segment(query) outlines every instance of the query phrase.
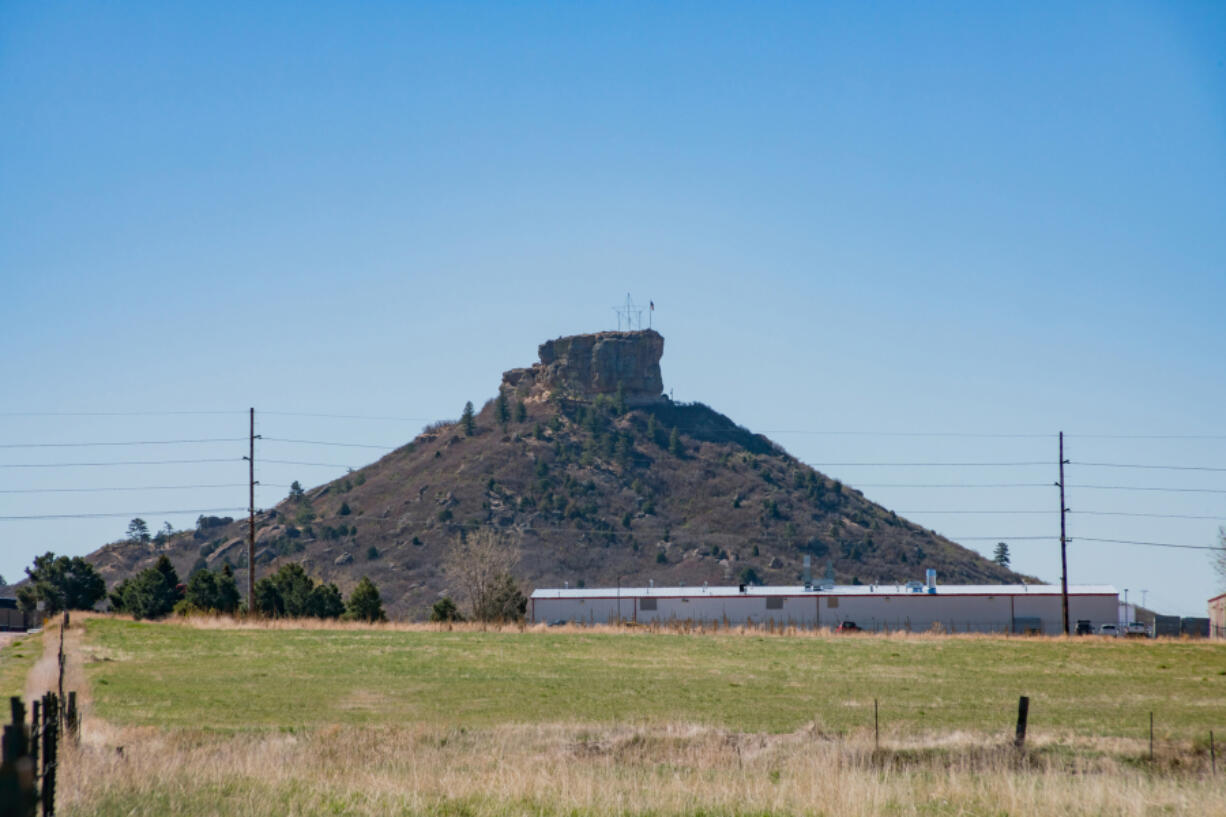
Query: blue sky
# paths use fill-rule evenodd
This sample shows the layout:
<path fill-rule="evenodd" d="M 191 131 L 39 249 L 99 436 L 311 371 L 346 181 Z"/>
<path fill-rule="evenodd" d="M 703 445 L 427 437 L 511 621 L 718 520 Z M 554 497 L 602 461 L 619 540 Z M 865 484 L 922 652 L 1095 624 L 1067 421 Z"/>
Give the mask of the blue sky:
<path fill-rule="evenodd" d="M 1066 430 L 1073 461 L 1226 467 L 1226 321 L 1226 10 L 1219 4 L 361 4 L 72 4 L 17 2 L 0 5 L 0 444 L 243 436 L 246 406 L 256 405 L 265 436 L 399 445 L 425 424 L 493 395 L 502 370 L 531 362 L 542 339 L 615 326 L 612 306 L 627 294 L 657 303 L 656 324 L 666 337 L 664 379 L 678 400 L 701 400 L 755 430 L 1044 434 L 1038 439 L 774 433 L 806 462 L 1049 461 L 1053 466 L 973 468 L 818 466 L 853 485 L 1054 482 L 1055 432 Z M 1068 483 L 1199 489 L 1206 493 L 1070 489 L 1070 508 L 1210 519 L 1071 515 L 1071 536 L 1211 545 L 1225 507 L 1226 473 L 1071 466 Z M 946 514 L 941 511 L 1053 510 L 1054 489 L 863 488 L 869 497 L 989 553 L 995 540 L 1057 533 L 1057 514 Z M 1070 549 L 1070 580 L 1148 589 L 1151 606 L 1196 615 L 1216 588 L 1205 553 L 1081 541 Z M 243 483 L 244 462 L 176 466 L 0 469 L 0 490 Z M 0 516 L 244 506 L 243 488 L 0 495 Z M 122 533 L 126 519 L 0 521 L 0 573 L 12 580 L 38 551 L 84 553 Z M 0 449 L 0 464 L 241 457 L 243 446 L 221 443 L 139 448 Z M 362 465 L 371 451 L 268 443 L 259 457 Z M 337 469 L 263 464 L 260 504 L 272 504 L 289 481 L 323 482 Z M 1015 567 L 1058 579 L 1056 543 L 1015 539 Z M 229 411 L 233 414 L 82 416 L 51 413 Z M 275 415 L 274 411 L 413 418 L 365 420 Z M 1090 438 L 1107 435 L 1201 435 L 1201 439 Z"/>

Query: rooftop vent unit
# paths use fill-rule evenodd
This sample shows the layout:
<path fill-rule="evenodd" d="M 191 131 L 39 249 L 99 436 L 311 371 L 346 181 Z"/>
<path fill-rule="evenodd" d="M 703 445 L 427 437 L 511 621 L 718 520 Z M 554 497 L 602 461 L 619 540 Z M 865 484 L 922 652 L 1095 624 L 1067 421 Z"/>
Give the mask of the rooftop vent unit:
<path fill-rule="evenodd" d="M 835 577 L 833 564 L 833 560 L 828 560 L 827 563 L 825 574 L 818 588 L 820 590 L 832 590 L 835 585 Z"/>
<path fill-rule="evenodd" d="M 804 590 L 808 591 L 812 589 L 811 560 L 811 556 L 807 554 L 803 556 L 803 580 Z"/>
<path fill-rule="evenodd" d="M 923 592 L 924 586 L 922 582 L 918 581 L 908 581 L 906 587 L 908 592 L 917 593 Z"/>
<path fill-rule="evenodd" d="M 934 569 L 930 568 L 926 570 L 926 582 L 927 592 L 931 594 L 936 594 L 936 570 Z"/>

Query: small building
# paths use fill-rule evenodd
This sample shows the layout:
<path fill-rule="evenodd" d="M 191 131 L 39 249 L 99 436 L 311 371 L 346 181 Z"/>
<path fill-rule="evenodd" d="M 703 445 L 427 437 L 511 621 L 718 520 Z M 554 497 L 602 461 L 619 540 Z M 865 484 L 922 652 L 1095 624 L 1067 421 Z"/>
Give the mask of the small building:
<path fill-rule="evenodd" d="M 26 631 L 29 626 L 28 619 L 24 612 L 20 610 L 16 598 L 5 595 L 0 595 L 0 632 Z"/>
<path fill-rule="evenodd" d="M 1209 634 L 1211 638 L 1226 639 L 1226 592 L 1208 600 L 1209 624 Z"/>
<path fill-rule="evenodd" d="M 537 589 L 531 595 L 528 616 L 533 623 L 562 623 L 605 624 L 621 620 L 640 624 L 693 622 L 734 626 L 753 625 L 795 626 L 802 628 L 834 628 L 851 621 L 861 630 L 873 631 L 1001 632 L 1055 634 L 1063 633 L 1061 590 L 1059 585 L 937 585 L 932 577 L 928 583 L 878 585 L 655 587 Z M 1119 595 L 1115 587 L 1104 585 L 1069 586 L 1069 628 L 1096 631 L 1101 624 L 1117 624 Z"/>

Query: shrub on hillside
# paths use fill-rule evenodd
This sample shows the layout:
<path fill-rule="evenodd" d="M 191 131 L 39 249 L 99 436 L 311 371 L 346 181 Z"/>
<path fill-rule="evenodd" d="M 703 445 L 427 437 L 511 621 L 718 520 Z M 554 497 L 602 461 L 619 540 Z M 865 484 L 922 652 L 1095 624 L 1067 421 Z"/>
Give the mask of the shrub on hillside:
<path fill-rule="evenodd" d="M 449 622 L 464 621 L 463 617 L 454 601 L 449 597 L 444 597 L 434 603 L 431 609 L 430 622 Z"/>
<path fill-rule="evenodd" d="M 138 620 L 159 618 L 171 613 L 182 596 L 177 573 L 167 556 L 161 555 L 155 565 L 122 582 L 112 591 L 110 598 L 113 609 L 128 613 Z"/>
<path fill-rule="evenodd" d="M 346 609 L 344 616 L 347 620 L 370 622 L 386 621 L 386 615 L 382 606 L 381 597 L 377 588 L 368 577 L 363 577 L 350 595 L 345 605 Z"/>

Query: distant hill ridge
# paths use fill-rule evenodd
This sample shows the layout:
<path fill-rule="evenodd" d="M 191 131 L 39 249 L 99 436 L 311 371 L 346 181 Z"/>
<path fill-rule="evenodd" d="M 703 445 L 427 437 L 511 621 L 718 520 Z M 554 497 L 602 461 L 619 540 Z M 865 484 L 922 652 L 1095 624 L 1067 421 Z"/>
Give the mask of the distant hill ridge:
<path fill-rule="evenodd" d="M 923 577 L 924 568 L 935 568 L 943 582 L 1009 583 L 1025 578 L 899 516 L 802 463 L 767 438 L 754 434 L 702 403 L 678 404 L 664 396 L 660 365 L 665 339 L 654 330 L 637 332 L 605 332 L 561 338 L 541 344 L 538 364 L 505 372 L 497 394 L 475 416 L 471 436 L 460 422 L 433 424 L 407 444 L 362 469 L 288 499 L 257 515 L 256 575 L 266 575 L 284 561 L 300 562 L 317 579 L 335 582 L 347 593 L 364 574 L 376 581 L 392 616 L 422 617 L 439 596 L 456 592 L 443 567 L 448 546 L 468 531 L 491 526 L 522 546 L 518 577 L 525 587 L 573 585 L 736 583 L 796 583 L 804 554 L 812 556 L 817 574 L 831 560 L 839 583 L 894 583 Z M 199 566 L 233 565 L 245 588 L 247 520 L 201 518 L 197 528 L 149 543 L 119 542 L 105 546 L 89 556 L 111 584 L 168 554 L 183 577 Z"/>

